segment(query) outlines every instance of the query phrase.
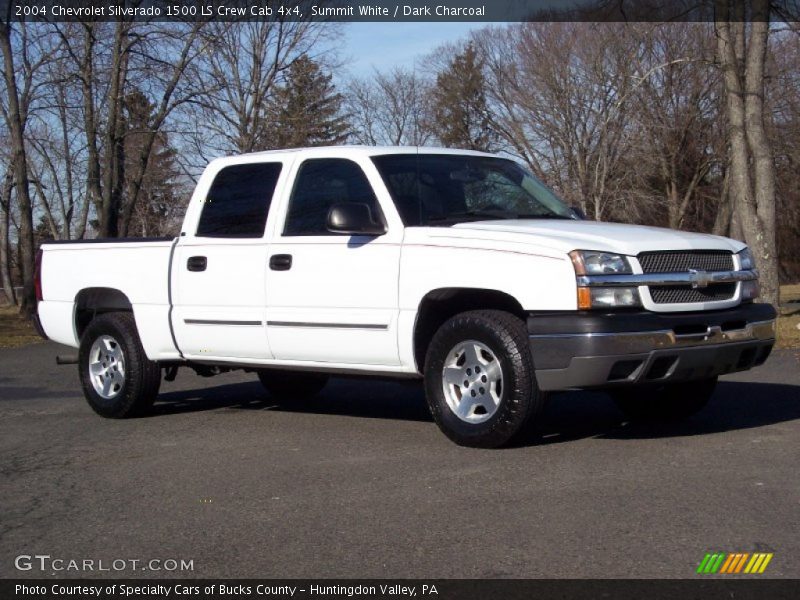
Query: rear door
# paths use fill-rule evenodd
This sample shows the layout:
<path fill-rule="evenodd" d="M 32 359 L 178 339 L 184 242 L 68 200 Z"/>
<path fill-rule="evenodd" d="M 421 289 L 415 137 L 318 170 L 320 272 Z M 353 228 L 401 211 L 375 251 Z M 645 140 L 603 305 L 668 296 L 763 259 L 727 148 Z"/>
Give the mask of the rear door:
<path fill-rule="evenodd" d="M 283 184 L 286 174 L 285 164 L 279 160 L 252 162 L 225 166 L 216 173 L 205 197 L 191 200 L 202 205 L 189 208 L 198 212 L 196 231 L 184 231 L 174 251 L 172 266 L 172 322 L 178 346 L 186 358 L 207 359 L 268 359 L 272 357 L 266 334 L 265 316 L 266 308 L 265 283 L 268 255 L 265 233 L 272 199 Z"/>
<path fill-rule="evenodd" d="M 271 267 L 267 274 L 267 322 L 270 344 L 275 358 L 290 361 L 334 362 L 368 365 L 399 365 L 397 338 L 398 277 L 403 228 L 374 166 L 367 158 L 360 161 L 332 157 L 305 159 L 294 166 L 293 186 L 286 205 L 278 213 L 270 247 Z M 387 232 L 380 236 L 356 236 L 329 232 L 325 226 L 330 206 L 340 202 L 356 202 L 368 204 L 375 219 L 387 225 Z"/>

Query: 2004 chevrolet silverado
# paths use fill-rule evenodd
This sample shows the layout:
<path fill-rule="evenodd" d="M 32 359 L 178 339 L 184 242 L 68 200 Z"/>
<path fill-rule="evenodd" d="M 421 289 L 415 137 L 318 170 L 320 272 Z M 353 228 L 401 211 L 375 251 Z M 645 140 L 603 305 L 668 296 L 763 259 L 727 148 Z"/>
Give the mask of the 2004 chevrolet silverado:
<path fill-rule="evenodd" d="M 276 401 L 297 401 L 320 392 L 331 374 L 423 379 L 430 410 L 442 431 L 458 444 L 491 448 L 507 443 L 540 409 L 546 391 L 573 389 L 607 389 L 630 418 L 670 419 L 692 415 L 708 402 L 719 375 L 763 364 L 773 347 L 775 311 L 771 305 L 754 302 L 760 293 L 753 258 L 744 243 L 722 237 L 649 227 L 587 221 L 513 160 L 483 153 L 426 148 L 332 147 L 258 153 L 215 160 L 206 168 L 189 203 L 180 235 L 174 239 L 96 240 L 43 244 L 37 267 L 38 325 L 44 336 L 77 349 L 82 388 L 91 407 L 105 417 L 126 417 L 147 409 L 156 398 L 163 372 L 170 379 L 184 365 L 206 376 L 233 369 L 253 370 Z"/>

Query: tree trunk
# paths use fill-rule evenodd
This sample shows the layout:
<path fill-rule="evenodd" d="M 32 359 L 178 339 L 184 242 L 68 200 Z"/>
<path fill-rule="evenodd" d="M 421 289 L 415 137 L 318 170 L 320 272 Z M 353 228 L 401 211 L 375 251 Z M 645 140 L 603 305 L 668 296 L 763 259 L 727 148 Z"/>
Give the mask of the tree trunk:
<path fill-rule="evenodd" d="M 666 194 L 667 198 L 669 225 L 669 229 L 679 229 L 683 216 L 680 210 L 680 198 L 676 182 L 673 180 L 668 182 Z"/>
<path fill-rule="evenodd" d="M 69 136 L 68 116 L 65 102 L 61 102 L 59 107 L 60 129 L 64 160 L 67 167 L 65 171 L 65 182 L 67 201 L 65 208 L 63 201 L 61 206 L 62 210 L 62 222 L 63 232 L 62 239 L 72 239 L 73 223 L 75 208 L 75 201 L 73 175 L 73 168 L 72 170 L 73 159 Z M 63 90 L 63 86 L 59 86 L 60 96 L 66 100 L 66 95 Z M 81 230 L 78 239 L 83 238 L 83 232 L 85 228 L 85 221 Z"/>
<path fill-rule="evenodd" d="M 779 291 L 775 229 L 775 177 L 770 145 L 764 131 L 763 120 L 764 85 L 764 68 L 769 27 L 767 19 L 769 12 L 769 0 L 753 0 L 753 18 L 749 42 L 745 39 L 746 27 L 741 23 L 731 23 L 728 0 L 718 0 L 716 26 L 718 42 L 718 59 L 723 72 L 725 88 L 730 154 L 730 190 L 735 214 L 745 239 L 755 255 L 761 275 L 762 298 L 776 306 L 779 302 Z"/>
<path fill-rule="evenodd" d="M 777 307 L 779 303 L 778 259 L 775 216 L 775 170 L 770 141 L 766 134 L 764 120 L 765 68 L 769 30 L 769 0 L 754 0 L 753 7 L 754 21 L 751 26 L 751 32 L 746 62 L 745 97 L 745 131 L 752 158 L 752 170 L 755 181 L 754 196 L 756 216 L 748 222 L 755 229 L 745 229 L 747 243 L 754 247 L 757 263 L 760 267 L 762 296 Z"/>
<path fill-rule="evenodd" d="M 730 167 L 726 166 L 723 182 L 714 225 L 712 230 L 712 234 L 722 236 L 731 236 L 732 217 L 733 211 L 731 206 L 730 191 L 729 187 L 730 179 Z"/>
<path fill-rule="evenodd" d="M 0 277 L 5 295 L 9 303 L 16 305 L 17 300 L 13 285 L 11 278 L 10 263 L 10 245 L 9 241 L 10 227 L 10 205 L 11 191 L 13 183 L 13 177 L 9 171 L 4 178 L 2 189 L 2 197 L 0 200 Z"/>
<path fill-rule="evenodd" d="M 34 247 L 32 205 L 29 191 L 28 166 L 24 140 L 24 124 L 20 110 L 19 95 L 15 75 L 15 67 L 10 35 L 11 31 L 8 23 L 0 22 L 0 50 L 3 54 L 8 103 L 8 121 L 12 168 L 15 186 L 15 192 L 20 214 L 18 247 L 20 253 L 19 257 L 23 286 L 23 294 L 20 305 L 20 311 L 23 316 L 30 317 L 35 307 L 34 280 L 34 263 L 35 251 Z"/>
<path fill-rule="evenodd" d="M 98 212 L 100 232 L 100 237 L 117 237 L 124 179 L 124 127 L 122 111 L 127 67 L 127 24 L 121 22 L 116 24 L 115 38 L 112 51 L 111 80 L 108 101 L 109 106 L 104 144 L 104 156 L 105 170 L 103 178 L 101 206 Z"/>
<path fill-rule="evenodd" d="M 101 182 L 97 127 L 98 127 L 94 93 L 95 76 L 94 71 L 95 33 L 93 24 L 85 25 L 83 54 L 80 67 L 80 77 L 82 89 L 84 128 L 87 146 L 87 195 L 85 207 L 86 219 L 88 219 L 88 213 L 89 203 L 94 204 L 99 220 L 101 213 L 103 192 Z M 86 220 L 83 221 L 85 227 Z"/>

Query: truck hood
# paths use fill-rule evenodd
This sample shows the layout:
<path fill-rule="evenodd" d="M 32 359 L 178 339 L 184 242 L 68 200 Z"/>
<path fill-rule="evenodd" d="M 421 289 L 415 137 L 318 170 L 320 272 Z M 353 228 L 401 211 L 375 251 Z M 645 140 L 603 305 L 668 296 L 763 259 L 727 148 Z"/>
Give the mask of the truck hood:
<path fill-rule="evenodd" d="M 481 239 L 488 241 L 517 241 L 567 253 L 576 249 L 608 251 L 634 256 L 640 252 L 658 250 L 691 250 L 710 249 L 737 252 L 744 248 L 746 244 L 724 237 L 654 227 L 583 220 L 538 220 L 491 220 L 456 224 L 449 228 L 434 228 L 430 233 L 431 237 L 451 237 Z"/>

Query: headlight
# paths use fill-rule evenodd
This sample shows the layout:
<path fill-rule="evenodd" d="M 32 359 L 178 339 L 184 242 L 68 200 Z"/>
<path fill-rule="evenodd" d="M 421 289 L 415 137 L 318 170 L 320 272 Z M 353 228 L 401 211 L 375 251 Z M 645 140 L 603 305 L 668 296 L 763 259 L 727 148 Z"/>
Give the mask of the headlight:
<path fill-rule="evenodd" d="M 585 287 L 579 283 L 578 291 L 578 308 L 582 310 L 591 309 L 618 308 L 625 308 L 642 306 L 637 287 Z M 632 269 L 626 256 L 617 254 L 598 251 L 575 250 L 569 254 L 574 266 L 576 277 L 603 275 L 632 274 Z"/>
<path fill-rule="evenodd" d="M 746 281 L 741 283 L 741 302 L 751 302 L 759 297 L 760 293 L 760 288 L 758 280 Z M 737 254 L 739 260 L 740 270 L 756 270 L 755 260 L 750 249 L 746 248 Z"/>
<path fill-rule="evenodd" d="M 596 251 L 574 250 L 570 255 L 577 275 L 629 274 L 633 273 L 626 257 L 618 254 Z"/>
<path fill-rule="evenodd" d="M 741 251 L 738 254 L 740 265 L 740 270 L 751 270 L 755 269 L 755 261 L 752 253 L 749 248 L 746 248 Z"/>

